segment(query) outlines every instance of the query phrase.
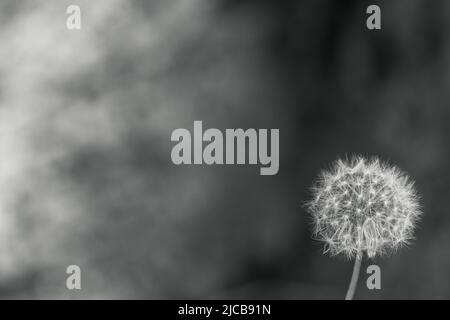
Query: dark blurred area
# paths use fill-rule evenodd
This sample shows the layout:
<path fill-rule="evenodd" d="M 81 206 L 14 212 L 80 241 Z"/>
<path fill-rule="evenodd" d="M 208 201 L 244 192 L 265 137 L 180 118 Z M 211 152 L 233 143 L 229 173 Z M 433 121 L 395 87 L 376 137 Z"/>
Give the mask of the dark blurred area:
<path fill-rule="evenodd" d="M 450 299 L 450 196 L 450 146 L 450 102 L 450 2 L 444 0 L 344 1 L 321 0 L 299 1 L 137 0 L 19 1 L 7 0 L 0 3 L 0 269 L 0 298 L 163 298 L 343 299 L 351 275 L 352 261 L 323 255 L 321 244 L 311 239 L 310 220 L 302 204 L 309 198 L 309 188 L 318 173 L 336 159 L 350 154 L 375 155 L 402 168 L 415 180 L 424 213 L 412 245 L 392 255 L 367 262 L 380 265 L 382 272 L 382 291 L 368 291 L 365 285 L 364 267 L 356 297 L 360 299 Z M 193 120 L 202 120 L 204 128 L 280 128 L 280 170 L 276 176 L 260 176 L 257 166 L 175 166 L 170 160 L 172 130 L 179 128 L 193 129 Z M 82 30 L 66 30 L 66 6 L 77 3 L 82 9 Z M 69 291 L 65 287 L 67 265 L 78 264 L 82 272 L 82 290 Z M 381 30 L 366 29 L 366 7 L 372 3 L 381 6 Z"/>

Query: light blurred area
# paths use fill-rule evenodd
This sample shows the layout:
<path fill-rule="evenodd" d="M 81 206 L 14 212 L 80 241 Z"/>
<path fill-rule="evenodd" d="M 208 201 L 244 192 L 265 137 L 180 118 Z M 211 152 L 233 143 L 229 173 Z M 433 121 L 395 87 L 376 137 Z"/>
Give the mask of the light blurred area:
<path fill-rule="evenodd" d="M 367 1 L 265 1 L 173 0 L 19 1 L 7 0 L 0 3 L 0 235 L 0 298 L 126 299 L 135 298 L 225 298 L 342 299 L 351 273 L 351 262 L 322 255 L 321 245 L 310 238 L 310 220 L 301 204 L 309 198 L 308 189 L 317 173 L 338 157 L 353 153 L 376 155 L 401 167 L 416 180 L 424 212 L 415 243 L 395 254 L 374 261 L 382 267 L 382 290 L 376 293 L 365 289 L 363 280 L 357 293 L 358 298 L 450 298 L 450 230 L 449 199 L 450 175 L 448 86 L 450 82 L 449 4 L 445 1 L 399 0 L 382 3 L 382 31 L 371 33 L 365 27 Z M 193 120 L 202 120 L 205 128 L 280 128 L 280 170 L 277 176 L 260 176 L 258 166 L 174 166 L 170 160 L 172 130 L 179 128 L 193 129 Z M 66 30 L 66 8 L 75 3 L 82 9 L 82 30 Z M 82 290 L 66 290 L 66 266 L 73 264 L 81 266 Z"/>

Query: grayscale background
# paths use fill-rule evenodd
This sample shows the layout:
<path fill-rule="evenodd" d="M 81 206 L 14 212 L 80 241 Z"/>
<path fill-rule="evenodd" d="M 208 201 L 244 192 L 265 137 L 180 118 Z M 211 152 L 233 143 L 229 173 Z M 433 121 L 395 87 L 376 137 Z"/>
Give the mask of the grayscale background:
<path fill-rule="evenodd" d="M 301 203 L 309 199 L 308 189 L 318 172 L 339 157 L 348 154 L 376 155 L 402 168 L 415 179 L 424 213 L 413 244 L 391 256 L 374 260 L 382 269 L 382 291 L 366 290 L 364 273 L 355 297 L 362 299 L 450 299 L 450 2 L 445 0 L 339 1 L 332 0 L 286 1 L 164 0 L 72 0 L 1 0 L 0 5 L 0 298 L 128 299 L 197 298 L 343 299 L 351 276 L 352 262 L 322 255 L 322 245 L 311 239 L 309 219 Z M 192 130 L 194 120 L 202 120 L 204 128 L 280 128 L 280 170 L 277 176 L 259 176 L 259 166 L 174 166 L 170 160 L 171 132 L 178 127 Z M 67 265 L 78 264 L 82 272 L 82 291 L 68 291 L 65 286 Z M 72 3 L 82 7 L 82 30 L 66 30 L 66 7 Z M 369 31 L 366 27 L 366 7 L 371 4 L 381 5 L 382 31 Z"/>

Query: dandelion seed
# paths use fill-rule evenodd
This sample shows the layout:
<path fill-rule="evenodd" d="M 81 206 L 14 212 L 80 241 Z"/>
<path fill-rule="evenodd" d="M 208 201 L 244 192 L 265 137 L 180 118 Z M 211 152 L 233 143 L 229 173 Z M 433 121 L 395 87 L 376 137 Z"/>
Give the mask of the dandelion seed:
<path fill-rule="evenodd" d="M 307 204 L 309 213 L 315 218 L 323 213 L 332 213 L 333 218 L 329 215 L 322 219 L 316 219 L 315 234 L 316 238 L 325 242 L 324 251 L 334 255 L 342 253 L 349 258 L 356 258 L 354 271 L 358 269 L 364 254 L 371 258 L 385 253 L 390 250 L 394 250 L 412 240 L 414 227 L 421 214 L 418 198 L 412 182 L 407 175 L 394 166 L 389 166 L 376 159 L 369 160 L 362 157 L 354 157 L 348 161 L 338 160 L 334 164 L 329 172 L 324 172 L 313 188 L 313 192 L 316 200 Z M 345 207 L 330 209 L 329 202 L 338 203 L 343 203 Z M 346 298 L 351 298 L 353 294 L 355 285 L 353 279 Z M 339 185 L 341 188 L 332 188 L 332 185 Z M 318 194 L 325 194 L 319 198 Z"/>

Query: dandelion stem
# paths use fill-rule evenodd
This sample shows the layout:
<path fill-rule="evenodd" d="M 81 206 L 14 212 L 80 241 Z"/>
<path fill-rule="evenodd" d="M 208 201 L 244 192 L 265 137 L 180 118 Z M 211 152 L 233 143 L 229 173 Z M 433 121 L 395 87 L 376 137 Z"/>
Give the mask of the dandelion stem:
<path fill-rule="evenodd" d="M 352 300 L 355 292 L 357 283 L 358 281 L 363 255 L 360 253 L 358 253 L 355 260 L 352 277 L 351 280 L 346 296 L 345 300 Z"/>

